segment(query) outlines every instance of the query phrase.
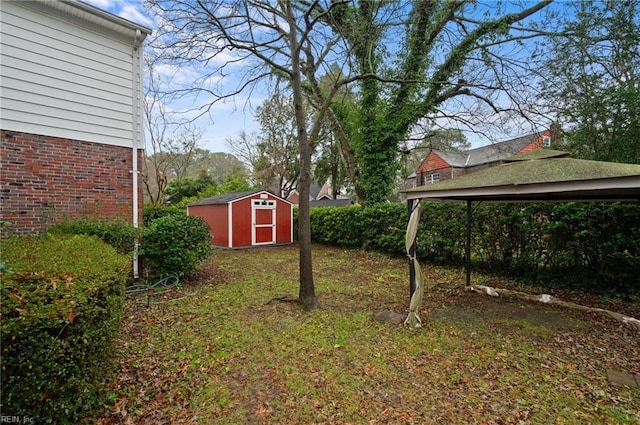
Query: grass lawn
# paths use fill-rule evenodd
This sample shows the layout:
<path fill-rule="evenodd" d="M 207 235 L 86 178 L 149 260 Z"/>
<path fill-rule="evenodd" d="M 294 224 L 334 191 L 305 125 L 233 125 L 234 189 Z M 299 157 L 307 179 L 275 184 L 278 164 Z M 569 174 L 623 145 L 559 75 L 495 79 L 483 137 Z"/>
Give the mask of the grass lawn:
<path fill-rule="evenodd" d="M 144 295 L 129 299 L 119 340 L 116 379 L 111 384 L 109 398 L 98 424 L 465 424 L 640 424 L 640 390 L 608 383 L 606 370 L 640 374 L 640 331 L 600 313 L 591 313 L 505 297 L 495 298 L 459 290 L 464 280 L 463 270 L 425 267 L 426 295 L 421 317 L 424 324 L 419 330 L 374 320 L 375 313 L 389 310 L 405 314 L 408 308 L 407 261 L 364 252 L 314 246 L 314 277 L 321 310 L 304 312 L 292 301 L 298 290 L 297 246 L 215 252 L 201 274 L 146 304 Z M 553 293 L 564 300 L 601 306 L 638 318 L 640 306 L 606 302 L 582 295 Z M 542 290 L 487 276 L 473 275 L 476 283 L 537 293 Z"/>

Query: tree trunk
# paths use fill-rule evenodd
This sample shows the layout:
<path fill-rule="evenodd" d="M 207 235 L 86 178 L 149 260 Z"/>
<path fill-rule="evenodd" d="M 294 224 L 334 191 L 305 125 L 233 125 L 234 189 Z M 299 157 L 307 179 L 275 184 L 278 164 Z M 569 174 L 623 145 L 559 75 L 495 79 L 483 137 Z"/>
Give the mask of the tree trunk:
<path fill-rule="evenodd" d="M 310 207 L 311 166 L 312 152 L 307 130 L 304 109 L 300 61 L 301 50 L 297 38 L 296 24 L 293 14 L 291 2 L 287 2 L 286 8 L 288 24 L 290 28 L 289 39 L 291 50 L 292 79 L 291 83 L 294 102 L 294 110 L 298 135 L 300 158 L 300 173 L 298 182 L 299 196 L 299 225 L 298 229 L 299 247 L 299 270 L 300 274 L 299 301 L 308 311 L 318 307 L 314 284 L 312 266 Z"/>

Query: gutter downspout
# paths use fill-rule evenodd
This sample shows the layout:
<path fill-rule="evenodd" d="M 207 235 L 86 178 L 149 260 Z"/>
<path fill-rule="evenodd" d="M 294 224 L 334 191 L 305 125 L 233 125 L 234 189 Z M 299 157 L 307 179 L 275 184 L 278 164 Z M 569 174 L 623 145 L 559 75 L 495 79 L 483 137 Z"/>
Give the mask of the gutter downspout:
<path fill-rule="evenodd" d="M 136 28 L 132 58 L 132 110 L 133 114 L 132 131 L 132 189 L 133 194 L 132 203 L 132 221 L 134 229 L 137 229 L 139 225 L 138 218 L 138 172 L 138 141 L 139 127 L 138 123 L 139 115 L 139 111 L 138 78 L 142 76 L 141 69 L 141 62 L 139 59 L 139 54 L 141 31 Z M 139 278 L 139 242 L 137 236 L 134 243 L 133 264 L 133 275 L 135 279 Z"/>

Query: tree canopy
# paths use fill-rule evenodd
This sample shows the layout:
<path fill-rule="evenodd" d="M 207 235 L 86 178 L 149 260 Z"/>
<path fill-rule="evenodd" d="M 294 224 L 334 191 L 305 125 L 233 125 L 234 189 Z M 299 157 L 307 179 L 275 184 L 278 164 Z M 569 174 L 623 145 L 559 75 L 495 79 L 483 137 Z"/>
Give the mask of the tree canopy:
<path fill-rule="evenodd" d="M 544 63 L 541 84 L 545 112 L 556 116 L 558 121 L 563 124 L 568 147 L 576 157 L 599 160 L 640 163 L 640 60 L 640 0 L 625 1 L 579 2 L 573 3 L 576 13 L 563 17 L 564 32 L 550 41 L 550 55 Z"/>

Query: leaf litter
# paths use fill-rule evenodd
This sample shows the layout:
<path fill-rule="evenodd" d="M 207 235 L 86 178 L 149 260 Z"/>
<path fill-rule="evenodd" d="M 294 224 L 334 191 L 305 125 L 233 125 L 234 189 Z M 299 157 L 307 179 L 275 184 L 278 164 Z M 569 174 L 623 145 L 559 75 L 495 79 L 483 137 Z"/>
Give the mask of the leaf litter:
<path fill-rule="evenodd" d="M 426 289 L 420 330 L 373 320 L 376 313 L 386 310 L 406 314 L 409 305 L 406 261 L 372 253 L 320 246 L 314 246 L 314 278 L 321 309 L 305 313 L 293 300 L 298 290 L 297 246 L 234 251 L 218 250 L 197 276 L 147 306 L 128 301 L 118 343 L 116 374 L 108 389 L 110 396 L 96 424 L 540 424 L 634 424 L 640 422 L 640 390 L 608 383 L 606 369 L 640 374 L 639 331 L 603 315 L 506 297 L 484 297 L 463 291 L 464 273 L 459 269 L 425 266 Z M 552 295 L 593 307 L 602 307 L 639 318 L 640 306 L 596 298 L 590 295 L 556 291 Z M 473 275 L 485 285 L 539 294 L 540 289 L 501 278 Z"/>

